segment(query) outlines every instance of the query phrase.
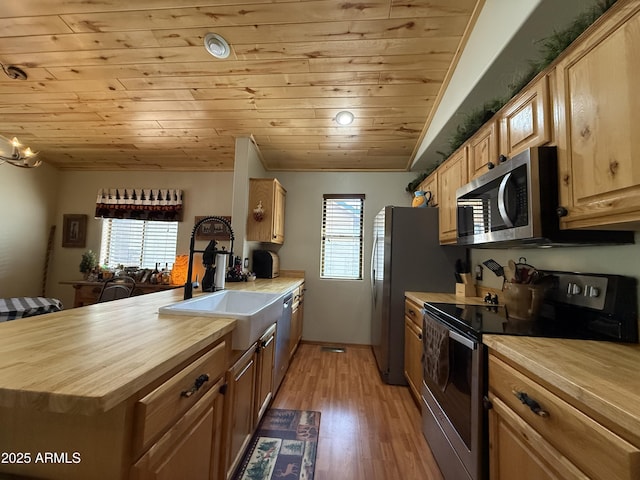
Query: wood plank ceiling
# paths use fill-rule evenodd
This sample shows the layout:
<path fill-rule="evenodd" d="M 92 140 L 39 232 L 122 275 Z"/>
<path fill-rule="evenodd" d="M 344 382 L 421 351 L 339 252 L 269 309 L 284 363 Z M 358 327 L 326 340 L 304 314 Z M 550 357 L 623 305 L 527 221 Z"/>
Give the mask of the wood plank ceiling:
<path fill-rule="evenodd" d="M 416 145 L 477 6 L 477 0 L 142 0 L 5 0 L 0 11 L 0 63 L 20 67 L 29 79 L 14 81 L 0 71 L 0 135 L 15 137 L 40 152 L 43 161 L 64 170 L 109 170 L 226 171 L 233 169 L 235 137 L 253 135 L 268 170 L 316 170 L 407 171 Z M 228 59 L 216 59 L 206 52 L 202 41 L 207 32 L 219 33 L 230 43 L 232 51 Z M 339 126 L 334 119 L 340 110 L 349 110 L 356 116 L 351 126 Z"/>

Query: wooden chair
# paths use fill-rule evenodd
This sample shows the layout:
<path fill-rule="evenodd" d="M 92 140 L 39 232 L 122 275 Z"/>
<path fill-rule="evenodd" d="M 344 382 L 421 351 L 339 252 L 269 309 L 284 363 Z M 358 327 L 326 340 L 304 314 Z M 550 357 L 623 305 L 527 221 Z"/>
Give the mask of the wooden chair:
<path fill-rule="evenodd" d="M 125 298 L 132 296 L 135 288 L 135 280 L 128 276 L 119 276 L 106 280 L 104 283 L 100 294 L 97 301 L 99 303 Z"/>

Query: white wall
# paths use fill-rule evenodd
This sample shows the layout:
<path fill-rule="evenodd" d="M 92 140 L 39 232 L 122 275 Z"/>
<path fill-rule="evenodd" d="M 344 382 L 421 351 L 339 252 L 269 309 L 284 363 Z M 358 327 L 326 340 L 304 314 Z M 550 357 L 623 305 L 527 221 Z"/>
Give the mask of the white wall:
<path fill-rule="evenodd" d="M 58 178 L 57 170 L 46 165 L 33 169 L 23 169 L 5 163 L 0 166 L 0 298 L 22 296 L 42 296 L 42 286 L 47 245 L 50 227 L 55 223 L 55 212 Z"/>
<path fill-rule="evenodd" d="M 282 269 L 305 270 L 306 285 L 303 339 L 309 341 L 334 342 L 360 344 L 369 344 L 371 340 L 370 321 L 370 256 L 373 219 L 380 209 L 386 205 L 410 206 L 411 196 L 404 189 L 414 176 L 410 173 L 318 173 L 275 172 L 278 179 L 287 191 L 285 222 L 285 244 L 279 249 Z M 360 281 L 347 281 L 320 279 L 320 257 L 322 202 L 324 193 L 354 193 L 366 195 L 364 211 L 365 231 L 364 250 L 365 254 L 364 279 Z"/>
<path fill-rule="evenodd" d="M 71 281 L 80 279 L 79 265 L 82 253 L 90 248 L 97 253 L 100 248 L 102 219 L 94 219 L 96 196 L 99 188 L 111 187 L 162 188 L 176 188 L 184 190 L 184 217 L 178 228 L 177 254 L 188 254 L 190 237 L 196 216 L 216 215 L 221 216 L 232 216 L 232 208 L 233 172 L 227 172 L 81 172 L 59 172 L 58 179 L 59 197 L 55 217 L 57 226 L 54 256 L 48 286 L 48 295 L 62 300 L 64 305 L 69 307 L 73 305 L 74 290 L 70 285 L 60 285 L 59 281 Z M 87 243 L 85 248 L 61 248 L 63 214 L 88 214 Z M 237 221 L 232 217 L 232 225 Z"/>

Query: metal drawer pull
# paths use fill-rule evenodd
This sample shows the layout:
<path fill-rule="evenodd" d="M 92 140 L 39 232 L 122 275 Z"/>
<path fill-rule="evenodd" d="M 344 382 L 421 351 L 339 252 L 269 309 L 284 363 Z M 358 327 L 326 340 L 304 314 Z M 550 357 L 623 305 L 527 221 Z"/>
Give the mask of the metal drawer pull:
<path fill-rule="evenodd" d="M 539 403 L 530 397 L 525 393 L 514 390 L 513 393 L 523 404 L 528 406 L 532 412 L 539 416 L 544 417 L 549 417 L 549 413 L 547 411 L 543 410 Z"/>
<path fill-rule="evenodd" d="M 193 386 L 188 390 L 182 391 L 181 394 L 182 397 L 189 397 L 198 391 L 209 379 L 209 374 L 202 374 L 197 377 L 195 381 Z"/>

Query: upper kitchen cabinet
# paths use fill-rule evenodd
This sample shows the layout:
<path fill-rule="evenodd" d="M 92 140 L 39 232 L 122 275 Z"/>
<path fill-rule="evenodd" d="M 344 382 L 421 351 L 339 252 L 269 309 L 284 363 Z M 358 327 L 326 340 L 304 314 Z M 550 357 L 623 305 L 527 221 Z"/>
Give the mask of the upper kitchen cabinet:
<path fill-rule="evenodd" d="M 249 192 L 249 212 L 247 222 L 247 240 L 278 244 L 284 244 L 284 226 L 286 191 L 276 178 L 251 178 Z"/>
<path fill-rule="evenodd" d="M 551 141 L 551 127 L 552 121 L 549 94 L 549 77 L 545 74 L 526 88 L 499 111 L 498 121 L 500 126 L 499 138 L 500 142 L 499 153 L 509 158 L 528 148 L 543 145 Z"/>
<path fill-rule="evenodd" d="M 429 203 L 429 206 L 438 206 L 438 175 L 436 170 L 420 183 L 417 190 L 426 192 L 430 192 L 431 195 Z"/>
<path fill-rule="evenodd" d="M 557 65 L 558 154 L 559 158 L 560 202 L 561 225 L 565 228 L 604 227 L 614 229 L 640 228 L 640 136 L 637 129 L 640 124 L 640 101 L 637 84 L 640 73 L 640 2 L 619 2 L 587 31 L 583 40 L 576 44 Z"/>
<path fill-rule="evenodd" d="M 457 221 L 456 192 L 458 188 L 466 184 L 468 180 L 468 146 L 466 145 L 459 149 L 442 164 L 437 170 L 438 176 L 439 221 L 439 239 L 441 244 L 457 243 Z"/>
<path fill-rule="evenodd" d="M 498 129 L 496 120 L 491 120 L 482 127 L 467 143 L 469 147 L 469 181 L 487 172 L 491 161 L 492 165 L 498 162 Z"/>

